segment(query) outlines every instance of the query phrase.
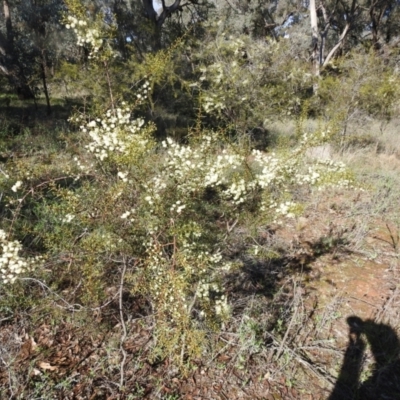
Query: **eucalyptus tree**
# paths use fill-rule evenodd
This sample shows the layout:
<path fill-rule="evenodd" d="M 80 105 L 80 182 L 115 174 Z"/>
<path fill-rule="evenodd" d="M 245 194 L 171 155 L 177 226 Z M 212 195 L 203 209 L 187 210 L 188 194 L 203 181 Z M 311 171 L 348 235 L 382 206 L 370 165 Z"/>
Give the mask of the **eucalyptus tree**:
<path fill-rule="evenodd" d="M 334 56 L 353 49 L 359 46 L 368 47 L 379 50 L 393 38 L 400 34 L 398 21 L 400 1 L 394 0 L 322 0 L 317 5 L 315 0 L 310 0 L 310 14 L 314 57 L 315 63 L 321 66 L 327 66 Z"/>

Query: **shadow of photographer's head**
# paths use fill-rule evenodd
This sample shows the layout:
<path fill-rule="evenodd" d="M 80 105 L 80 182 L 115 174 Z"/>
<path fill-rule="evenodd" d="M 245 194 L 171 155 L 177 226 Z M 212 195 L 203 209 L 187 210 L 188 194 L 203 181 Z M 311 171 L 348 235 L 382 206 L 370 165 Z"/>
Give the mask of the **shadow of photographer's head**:
<path fill-rule="evenodd" d="M 387 364 L 399 358 L 400 352 L 400 341 L 395 332 L 389 325 L 378 323 L 368 319 L 363 321 L 362 319 L 356 316 L 351 316 L 347 318 L 350 334 L 354 334 L 358 335 L 364 334 L 367 341 L 368 342 L 378 368 Z"/>
<path fill-rule="evenodd" d="M 349 342 L 344 357 L 339 377 L 331 394 L 328 400 L 396 400 L 400 399 L 400 341 L 393 328 L 388 325 L 381 323 L 377 323 L 370 319 L 364 320 L 356 316 L 351 316 L 347 318 L 347 323 L 349 327 Z M 369 346 L 375 362 L 372 368 L 366 366 L 364 352 Z M 369 371 L 369 378 L 361 381 L 361 373 L 366 367 Z"/>

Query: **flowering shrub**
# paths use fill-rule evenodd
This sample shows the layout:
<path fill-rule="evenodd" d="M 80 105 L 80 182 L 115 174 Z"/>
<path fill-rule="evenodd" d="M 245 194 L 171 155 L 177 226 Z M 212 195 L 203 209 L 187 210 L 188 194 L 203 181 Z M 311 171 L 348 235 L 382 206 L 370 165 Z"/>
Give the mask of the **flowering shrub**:
<path fill-rule="evenodd" d="M 294 217 L 300 210 L 299 205 L 289 200 L 291 191 L 298 185 L 324 185 L 333 182 L 338 185 L 347 186 L 351 179 L 343 165 L 330 162 L 305 162 L 305 153 L 308 147 L 316 143 L 318 135 L 324 137 L 324 133 L 304 135 L 297 148 L 276 154 L 241 148 L 238 144 L 224 143 L 223 136 L 215 132 L 208 132 L 184 145 L 168 137 L 159 148 L 151 138 L 144 122 L 140 119 L 131 119 L 127 108 L 123 111 L 118 108 L 113 112 L 108 110 L 104 119 L 92 120 L 81 127 L 81 132 L 90 139 L 85 148 L 99 161 L 94 173 L 101 174 L 101 170 L 111 159 L 114 170 L 109 172 L 107 179 L 113 182 L 107 191 L 113 192 L 112 205 L 110 220 L 115 217 L 123 225 L 115 226 L 114 232 L 123 241 L 133 241 L 127 237 L 135 237 L 139 239 L 130 251 L 137 261 L 137 269 L 132 272 L 131 280 L 142 283 L 140 287 L 134 286 L 132 292 L 146 294 L 151 300 L 158 326 L 164 326 L 164 346 L 168 346 L 177 333 L 171 326 L 179 327 L 186 333 L 197 326 L 191 315 L 194 309 L 201 318 L 212 323 L 229 315 L 228 300 L 221 285 L 224 275 L 230 272 L 231 262 L 225 259 L 220 250 L 221 243 L 216 239 L 223 231 L 215 226 L 210 230 L 211 207 L 220 215 L 226 215 L 230 218 L 240 218 L 241 212 L 257 205 L 256 212 L 264 216 L 264 222 Z M 76 222 L 68 213 L 63 219 Z M 207 200 L 207 193 L 211 192 L 215 198 Z M 147 167 L 138 160 L 146 160 Z M 102 196 L 110 198 L 102 189 Z"/>
<path fill-rule="evenodd" d="M 229 297 L 224 288 L 224 280 L 239 263 L 226 254 L 235 224 L 253 214 L 262 225 L 295 217 L 302 207 L 291 196 L 299 186 L 318 186 L 332 184 L 348 186 L 351 178 L 343 165 L 306 159 L 307 148 L 327 140 L 330 134 L 323 130 L 300 136 L 297 147 L 269 152 L 252 149 L 251 140 L 244 146 L 240 140 L 228 140 L 225 132 L 199 127 L 188 135 L 186 143 L 182 143 L 169 137 L 158 144 L 153 135 L 155 127 L 140 116 L 140 108 L 151 96 L 152 80 L 146 78 L 136 90 L 134 104 L 128 105 L 112 94 L 112 86 L 107 82 L 110 94 L 109 109 L 100 105 L 97 112 L 77 112 L 69 120 L 79 128 L 79 148 L 71 158 L 67 184 L 56 186 L 55 179 L 46 181 L 46 194 L 40 197 L 35 189 L 30 192 L 39 200 L 34 213 L 38 222 L 32 230 L 38 235 L 47 252 L 55 261 L 51 273 L 76 284 L 74 301 L 93 307 L 102 303 L 110 287 L 121 286 L 117 272 L 124 266 L 124 288 L 137 298 L 143 298 L 150 305 L 155 323 L 155 339 L 154 356 L 169 356 L 182 365 L 186 355 L 192 358 L 201 352 L 201 344 L 205 338 L 204 326 L 214 329 L 230 317 Z M 209 89 L 202 92 L 205 112 L 240 112 L 240 103 L 245 102 L 249 87 L 258 82 L 259 64 L 254 71 L 251 65 L 246 66 L 246 77 L 240 80 L 244 41 L 231 39 L 220 48 L 224 61 L 233 58 L 232 64 L 213 62 L 206 66 L 200 79 L 211 82 Z M 20 260 L 9 262 L 20 250 L 18 243 L 5 243 L 4 279 L 13 282 L 16 274 L 29 267 Z M 94 50 L 100 46 L 94 33 L 86 34 L 89 24 L 70 16 L 68 24 L 76 33 L 80 44 L 89 44 Z M 10 189 L 15 192 L 21 187 L 18 180 Z"/>
<path fill-rule="evenodd" d="M 115 269 L 122 260 L 132 260 L 127 272 L 127 286 L 133 295 L 147 298 L 154 312 L 157 340 L 155 355 L 173 355 L 180 364 L 182 354 L 195 355 L 200 351 L 204 333 L 199 324 L 215 327 L 230 316 L 229 299 L 223 285 L 224 279 L 238 264 L 229 259 L 223 251 L 229 236 L 228 222 L 242 219 L 243 213 L 256 213 L 261 224 L 295 217 L 302 208 L 290 196 L 299 185 L 318 186 L 329 184 L 349 185 L 351 178 L 343 165 L 330 161 L 320 162 L 307 159 L 305 155 L 308 148 L 326 137 L 324 131 L 303 135 L 294 149 L 267 153 L 227 141 L 222 133 L 205 131 L 193 136 L 186 145 L 168 137 L 158 145 L 152 136 L 153 127 L 141 118 L 132 116 L 132 107 L 122 103 L 100 116 L 75 115 L 70 120 L 79 125 L 83 151 L 74 158 L 76 169 L 94 178 L 92 182 L 82 181 L 77 187 L 52 189 L 57 200 L 43 203 L 40 219 L 48 228 L 40 231 L 42 239 L 56 260 L 60 253 L 69 252 L 71 259 L 68 269 L 80 281 L 81 301 L 87 304 L 100 301 L 113 279 Z M 139 89 L 138 106 L 149 94 L 147 80 Z M 4 276 L 11 283 L 15 276 L 7 272 Z M 26 266 L 18 262 L 19 272 Z M 14 254 L 21 249 L 14 244 Z M 20 185 L 14 184 L 13 189 L 17 190 Z"/>

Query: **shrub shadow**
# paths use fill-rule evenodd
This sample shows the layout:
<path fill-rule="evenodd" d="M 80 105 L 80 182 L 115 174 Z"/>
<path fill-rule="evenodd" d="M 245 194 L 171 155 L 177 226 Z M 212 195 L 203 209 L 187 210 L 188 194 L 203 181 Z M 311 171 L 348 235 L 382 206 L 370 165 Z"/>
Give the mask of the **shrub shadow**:
<path fill-rule="evenodd" d="M 347 247 L 348 242 L 343 234 L 338 234 L 334 236 L 322 236 L 312 242 L 308 241 L 288 250 L 288 245 L 282 243 L 278 247 L 273 245 L 274 237 L 275 233 L 272 229 L 269 233 L 269 237 L 266 241 L 258 240 L 258 243 L 268 248 L 274 249 L 272 258 L 252 256 L 245 254 L 249 244 L 238 244 L 230 253 L 231 258 L 238 261 L 242 264 L 241 268 L 230 273 L 227 277 L 227 282 L 231 288 L 231 292 L 241 296 L 258 295 L 264 296 L 271 299 L 281 287 L 284 279 L 301 272 L 307 274 L 312 272 L 312 264 L 320 257 L 329 254 L 336 260 L 340 259 L 341 257 L 353 253 Z"/>

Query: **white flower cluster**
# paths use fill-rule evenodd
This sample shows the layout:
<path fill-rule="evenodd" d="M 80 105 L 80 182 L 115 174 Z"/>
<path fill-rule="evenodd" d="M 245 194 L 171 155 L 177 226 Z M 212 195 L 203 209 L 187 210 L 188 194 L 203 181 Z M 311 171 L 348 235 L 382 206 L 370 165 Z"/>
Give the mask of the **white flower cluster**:
<path fill-rule="evenodd" d="M 211 148 L 212 138 L 206 135 L 202 140 L 200 144 L 195 147 L 180 145 L 170 138 L 163 142 L 163 147 L 167 148 L 164 167 L 160 175 L 153 179 L 154 183 L 153 187 L 158 191 L 163 190 L 166 186 L 166 182 L 170 181 L 179 182 L 178 191 L 185 195 L 209 187 L 219 187 L 221 191 L 220 195 L 236 204 L 244 202 L 247 194 L 250 190 L 254 189 L 256 182 L 244 179 L 243 168 L 244 170 L 245 157 L 231 152 L 226 149 L 222 150 L 220 154 L 216 154 Z"/>
<path fill-rule="evenodd" d="M 128 183 L 128 177 L 129 173 L 126 171 L 127 172 L 119 171 L 117 174 L 117 175 L 122 181 L 126 183 L 127 181 Z"/>
<path fill-rule="evenodd" d="M 67 214 L 66 214 L 64 218 L 62 220 L 63 223 L 70 223 L 75 217 L 75 215 L 69 213 Z"/>
<path fill-rule="evenodd" d="M 227 301 L 227 297 L 223 294 L 219 285 L 215 282 L 209 283 L 204 281 L 200 281 L 197 288 L 197 295 L 199 299 L 208 303 L 209 303 L 212 296 L 214 299 L 215 314 L 218 315 L 228 314 L 229 308 Z M 201 314 L 204 315 L 204 313 Z"/>
<path fill-rule="evenodd" d="M 289 218 L 293 218 L 295 217 L 295 213 L 294 212 L 297 207 L 296 203 L 294 203 L 290 201 L 286 201 L 286 202 L 279 204 L 279 206 L 275 208 L 275 212 L 277 216 L 281 216 Z"/>
<path fill-rule="evenodd" d="M 196 150 L 190 146 L 184 146 L 177 143 L 172 138 L 167 138 L 167 140 L 162 142 L 162 146 L 167 149 L 164 163 L 164 167 L 159 176 L 154 177 L 154 183 L 160 182 L 160 186 L 152 185 L 156 191 L 162 190 L 167 185 L 162 182 L 170 182 L 172 180 L 179 180 L 179 188 L 181 192 L 191 192 L 203 186 L 203 176 L 202 171 L 206 170 L 207 161 L 205 151 L 207 150 L 209 142 L 205 139 Z"/>
<path fill-rule="evenodd" d="M 224 295 L 220 295 L 220 297 L 215 300 L 215 311 L 216 315 L 226 315 L 228 314 L 230 309 L 229 308 L 227 301 L 227 297 Z"/>
<path fill-rule="evenodd" d="M 329 128 L 317 130 L 314 132 L 306 132 L 301 135 L 299 146 L 295 148 L 285 157 L 271 158 L 268 161 L 269 166 L 275 165 L 274 172 L 275 177 L 271 176 L 276 184 L 279 180 L 284 184 L 285 182 L 290 185 L 304 185 L 317 186 L 320 190 L 325 187 L 332 187 L 347 188 L 352 185 L 353 179 L 346 166 L 343 162 L 336 162 L 330 159 L 322 159 L 309 157 L 313 149 L 317 148 L 328 140 L 332 136 L 332 132 Z M 264 188 L 262 181 L 259 177 L 259 185 Z M 260 157 L 266 159 L 266 156 L 261 153 Z M 254 158 L 259 162 L 258 156 Z M 271 182 L 267 179 L 267 185 Z"/>
<path fill-rule="evenodd" d="M 325 142 L 332 136 L 332 131 L 328 128 L 326 129 L 317 130 L 313 132 L 304 132 L 301 137 L 300 140 L 300 144 L 303 145 L 307 147 L 318 146 Z"/>
<path fill-rule="evenodd" d="M 247 93 L 241 89 L 249 85 L 249 80 L 244 78 L 244 71 L 239 60 L 242 60 L 245 53 L 244 49 L 245 45 L 244 41 L 238 38 L 229 37 L 229 38 L 221 37 L 215 42 L 216 48 L 212 51 L 220 54 L 217 61 L 207 66 L 202 66 L 199 71 L 203 74 L 199 77 L 200 82 L 206 81 L 211 83 L 211 89 L 206 89 L 202 99 L 202 107 L 206 113 L 211 113 L 215 111 L 219 113 L 226 108 L 233 98 L 235 103 L 239 98 L 243 101 L 247 100 L 247 96 L 240 96 L 241 93 Z M 233 91 L 230 93 L 227 91 Z"/>
<path fill-rule="evenodd" d="M 101 161 L 107 158 L 112 154 L 127 154 L 130 148 L 134 147 L 138 150 L 146 147 L 148 140 L 139 134 L 145 123 L 141 118 L 131 120 L 131 112 L 129 107 L 122 103 L 123 108 L 118 108 L 113 111 L 109 109 L 103 119 L 98 118 L 80 127 L 82 133 L 88 133 L 92 140 L 86 147 L 91 152 Z M 125 182 L 127 179 L 127 173 L 122 171 L 117 175 Z M 144 84 L 148 87 L 148 81 Z"/>
<path fill-rule="evenodd" d="M 77 46 L 83 46 L 88 45 L 92 48 L 89 57 L 93 59 L 100 49 L 103 43 L 100 32 L 96 28 L 88 27 L 88 23 L 84 20 L 80 20 L 74 16 L 67 16 L 68 23 L 66 24 L 66 28 L 73 30 L 77 37 Z"/>
<path fill-rule="evenodd" d="M 75 161 L 78 168 L 79 169 L 83 172 L 85 173 L 89 173 L 92 169 L 94 165 L 93 164 L 87 165 L 83 164 L 80 159 L 76 156 L 72 159 Z"/>
<path fill-rule="evenodd" d="M 345 164 L 341 162 L 336 162 L 332 160 L 316 160 L 314 164 L 310 165 L 304 173 L 299 172 L 294 175 L 297 183 L 301 185 L 307 184 L 312 185 L 317 185 L 322 188 L 328 186 L 342 187 L 346 188 L 351 186 L 352 182 L 348 175 L 347 169 Z"/>
<path fill-rule="evenodd" d="M 17 192 L 22 185 L 22 182 L 21 181 L 17 181 L 12 187 L 11 189 L 13 192 Z"/>
<path fill-rule="evenodd" d="M 318 169 L 315 165 L 313 165 L 308 167 L 308 169 L 307 173 L 302 174 L 300 173 L 296 174 L 296 179 L 299 185 L 300 184 L 305 184 L 316 185 L 319 181 L 321 175 Z"/>
<path fill-rule="evenodd" d="M 136 97 L 138 100 L 138 102 L 141 102 L 147 98 L 150 93 L 151 89 L 150 85 L 150 81 L 146 79 L 142 86 L 138 88 L 137 87 L 137 92 Z"/>
<path fill-rule="evenodd" d="M 3 283 L 13 283 L 16 279 L 18 275 L 24 272 L 31 271 L 41 261 L 41 257 L 29 258 L 23 258 L 19 256 L 19 253 L 22 249 L 22 245 L 17 241 L 11 241 L 7 240 L 7 235 L 4 230 L 0 229 L 0 276 Z"/>
<path fill-rule="evenodd" d="M 210 283 L 202 281 L 200 281 L 197 288 L 197 296 L 206 300 L 209 301 L 210 297 L 210 292 L 215 291 L 213 292 L 218 292 L 220 291 L 220 287 L 215 283 Z"/>
<path fill-rule="evenodd" d="M 136 210 L 133 208 L 123 213 L 120 217 L 120 218 L 128 221 L 132 223 L 133 222 L 135 221 L 134 217 L 132 217 L 132 214 L 135 214 Z"/>
<path fill-rule="evenodd" d="M 180 213 L 185 207 L 185 199 L 192 193 L 197 193 L 208 188 L 216 188 L 221 198 L 235 205 L 243 204 L 256 189 L 261 189 L 265 194 L 261 210 L 275 210 L 276 206 L 271 209 L 269 194 L 272 190 L 288 194 L 292 185 L 338 185 L 346 188 L 351 182 L 344 164 L 331 161 L 322 161 L 314 160 L 312 164 L 303 162 L 306 149 L 302 144 L 300 148 L 277 155 L 273 153 L 269 154 L 254 149 L 249 157 L 238 153 L 230 149 L 221 149 L 214 145 L 212 136 L 204 136 L 199 143 L 193 145 L 183 145 L 176 143 L 172 138 L 167 138 L 162 144 L 166 150 L 162 168 L 159 173 L 146 184 L 146 201 L 151 205 L 163 200 L 163 192 L 169 185 L 173 184 L 177 195 L 177 204 L 170 206 L 170 211 Z M 282 208 L 276 208 L 277 214 L 283 216 L 292 213 Z"/>
<path fill-rule="evenodd" d="M 175 204 L 172 205 L 170 209 L 171 213 L 176 212 L 178 214 L 180 214 L 186 207 L 185 203 L 184 205 L 179 199 Z"/>
<path fill-rule="evenodd" d="M 287 163 L 283 163 L 281 159 L 275 156 L 275 153 L 267 154 L 262 152 L 258 150 L 253 150 L 252 153 L 253 163 L 253 167 L 255 171 L 257 179 L 257 184 L 263 189 L 267 189 L 272 184 L 282 180 L 283 176 L 282 172 L 282 168 L 287 167 Z"/>
<path fill-rule="evenodd" d="M 202 105 L 206 113 L 210 113 L 213 111 L 221 112 L 225 107 L 225 99 L 221 96 L 216 94 L 210 93 L 209 94 L 204 96 L 203 99 Z"/>
<path fill-rule="evenodd" d="M 213 82 L 214 86 L 218 88 L 227 81 L 225 72 L 224 67 L 222 63 L 214 63 L 207 67 L 203 67 L 199 70 L 202 72 L 202 76 L 200 77 L 200 81 L 208 80 Z M 210 113 L 214 111 L 221 112 L 226 106 L 226 100 L 224 95 L 220 91 L 214 92 L 207 91 L 205 95 L 203 95 L 202 102 L 202 107 L 206 113 Z"/>

